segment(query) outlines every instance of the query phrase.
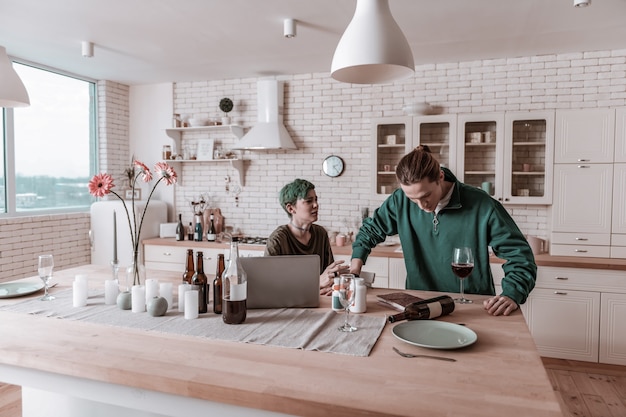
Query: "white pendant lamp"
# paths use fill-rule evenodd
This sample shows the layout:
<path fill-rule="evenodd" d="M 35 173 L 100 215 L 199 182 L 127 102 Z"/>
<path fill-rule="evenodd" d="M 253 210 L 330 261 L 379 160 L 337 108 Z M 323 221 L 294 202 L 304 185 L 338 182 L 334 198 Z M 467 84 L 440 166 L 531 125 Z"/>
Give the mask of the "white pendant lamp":
<path fill-rule="evenodd" d="M 334 55 L 331 67 L 331 75 L 335 80 L 348 83 L 365 84 L 381 84 L 388 83 L 411 76 L 415 70 L 413 55 L 407 40 L 391 14 L 388 0 L 357 0 L 355 14 L 339 42 Z"/>
<path fill-rule="evenodd" d="M 9 59 L 5 47 L 0 46 L 0 107 L 10 108 L 15 107 L 22 107 L 29 106 L 30 102 L 28 94 L 24 85 L 13 67 L 12 63 Z"/>

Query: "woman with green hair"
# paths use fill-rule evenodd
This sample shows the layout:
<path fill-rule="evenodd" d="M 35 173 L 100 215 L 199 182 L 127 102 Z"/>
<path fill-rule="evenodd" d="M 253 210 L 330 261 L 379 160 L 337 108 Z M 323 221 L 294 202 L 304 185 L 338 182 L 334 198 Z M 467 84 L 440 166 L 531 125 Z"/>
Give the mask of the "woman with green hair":
<path fill-rule="evenodd" d="M 313 223 L 318 220 L 318 203 L 314 185 L 309 181 L 302 179 L 297 179 L 282 188 L 279 194 L 279 201 L 289 218 L 289 223 L 279 226 L 269 236 L 265 251 L 265 256 L 288 255 L 320 255 L 320 271 L 324 271 L 320 274 L 320 294 L 330 295 L 332 291 L 333 278 L 342 273 L 347 272 L 349 267 L 343 264 L 343 260 L 335 261 L 326 229 Z"/>

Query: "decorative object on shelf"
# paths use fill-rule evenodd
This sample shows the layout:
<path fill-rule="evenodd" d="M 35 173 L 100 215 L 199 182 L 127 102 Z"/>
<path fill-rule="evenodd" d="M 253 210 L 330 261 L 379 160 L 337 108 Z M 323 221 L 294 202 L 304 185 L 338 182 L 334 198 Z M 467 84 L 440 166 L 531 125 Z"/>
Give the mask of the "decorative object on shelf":
<path fill-rule="evenodd" d="M 131 200 L 132 218 L 125 200 L 123 196 L 112 190 L 115 186 L 113 178 L 110 174 L 102 173 L 95 175 L 90 181 L 88 185 L 90 194 L 96 197 L 103 197 L 108 194 L 112 194 L 119 199 L 122 203 L 127 216 L 131 238 L 131 242 L 133 250 L 133 263 L 130 268 L 134 285 L 141 285 L 140 278 L 141 267 L 138 258 L 141 230 L 146 212 L 151 198 L 156 188 L 161 181 L 165 181 L 166 185 L 171 185 L 177 182 L 177 175 L 174 169 L 165 162 L 157 162 L 154 167 L 155 175 L 159 177 L 149 193 L 143 212 L 138 220 L 135 209 L 135 192 L 140 190 L 137 186 L 137 181 L 141 177 L 142 181 L 146 183 L 150 182 L 153 177 L 153 173 L 149 170 L 147 166 L 138 160 L 133 160 L 132 172 L 137 172 L 131 180 L 131 188 L 132 196 Z"/>
<path fill-rule="evenodd" d="M 334 155 L 329 155 L 331 156 L 326 157 L 323 163 L 322 167 L 324 174 L 330 177 L 338 177 L 343 173 L 345 165 L 343 159 L 338 156 Z"/>
<path fill-rule="evenodd" d="M 196 158 L 201 161 L 214 160 L 214 139 L 201 139 L 197 143 Z"/>
<path fill-rule="evenodd" d="M 224 112 L 224 116 L 222 118 L 222 123 L 223 125 L 227 125 L 231 124 L 231 120 L 228 114 L 233 108 L 233 103 L 231 99 L 226 97 L 221 99 L 219 103 L 219 107 L 222 112 Z"/>

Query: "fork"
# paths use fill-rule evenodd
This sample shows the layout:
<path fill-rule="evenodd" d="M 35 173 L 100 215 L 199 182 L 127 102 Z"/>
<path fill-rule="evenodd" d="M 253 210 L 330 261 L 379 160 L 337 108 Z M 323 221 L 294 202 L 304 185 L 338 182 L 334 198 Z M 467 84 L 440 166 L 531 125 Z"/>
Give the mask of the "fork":
<path fill-rule="evenodd" d="M 393 350 L 401 356 L 407 358 L 428 358 L 446 361 L 455 362 L 456 362 L 456 359 L 445 357 L 430 355 L 419 354 L 415 354 L 407 353 L 399 351 L 396 347 L 393 347 Z"/>

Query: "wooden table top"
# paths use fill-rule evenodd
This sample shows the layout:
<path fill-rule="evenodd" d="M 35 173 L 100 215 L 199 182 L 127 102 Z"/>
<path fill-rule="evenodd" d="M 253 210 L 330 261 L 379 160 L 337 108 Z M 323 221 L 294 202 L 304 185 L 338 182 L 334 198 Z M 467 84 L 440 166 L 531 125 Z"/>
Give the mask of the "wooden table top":
<path fill-rule="evenodd" d="M 508 317 L 491 317 L 482 308 L 483 296 L 470 295 L 475 304 L 457 305 L 454 313 L 439 320 L 465 324 L 477 333 L 478 341 L 473 345 L 459 350 L 432 350 L 411 345 L 394 338 L 391 329 L 395 324 L 388 323 L 368 358 L 206 339 L 5 312 L 0 312 L 0 363 L 127 386 L 248 407 L 304 416 L 405 416 L 409 415 L 499 417 L 503 415 L 546 417 L 562 416 L 559 405 L 520 310 Z M 70 288 L 74 274 L 88 273 L 90 287 L 103 288 L 103 281 L 110 278 L 110 268 L 89 265 L 56 272 L 53 279 L 60 284 L 51 292 Z M 457 362 L 402 358 L 392 351 L 393 346 L 407 352 L 433 354 L 455 358 Z M 395 312 L 376 303 L 375 295 L 395 290 L 374 289 L 368 292 L 368 315 L 387 315 Z M 148 277 L 179 282 L 178 274 L 162 271 L 148 271 Z M 0 306 L 22 301 L 26 298 L 0 299 Z M 425 298 L 438 294 L 418 291 L 409 291 Z M 330 297 L 322 297 L 322 309 L 330 307 Z M 338 338 L 352 336 L 338 333 Z"/>

